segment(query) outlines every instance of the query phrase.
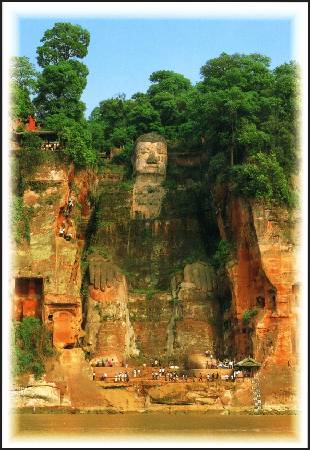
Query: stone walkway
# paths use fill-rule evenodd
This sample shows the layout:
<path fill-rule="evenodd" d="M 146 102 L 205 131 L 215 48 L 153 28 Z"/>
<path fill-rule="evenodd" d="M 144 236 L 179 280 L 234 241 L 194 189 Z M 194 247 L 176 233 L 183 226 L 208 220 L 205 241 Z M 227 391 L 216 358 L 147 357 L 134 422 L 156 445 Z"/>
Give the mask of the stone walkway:
<path fill-rule="evenodd" d="M 251 379 L 252 395 L 253 395 L 254 411 L 256 413 L 260 413 L 262 410 L 262 405 L 261 392 L 258 378 L 253 378 Z"/>

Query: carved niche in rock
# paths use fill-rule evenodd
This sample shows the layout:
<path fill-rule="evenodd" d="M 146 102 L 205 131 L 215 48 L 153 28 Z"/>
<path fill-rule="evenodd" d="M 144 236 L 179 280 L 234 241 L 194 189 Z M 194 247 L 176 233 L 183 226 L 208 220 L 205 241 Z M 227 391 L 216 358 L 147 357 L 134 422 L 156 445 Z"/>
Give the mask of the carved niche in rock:
<path fill-rule="evenodd" d="M 77 341 L 79 328 L 77 325 L 76 320 L 75 314 L 69 311 L 63 311 L 59 310 L 53 314 L 53 343 L 55 347 L 60 348 L 64 348 L 73 347 Z"/>
<path fill-rule="evenodd" d="M 13 301 L 14 309 L 14 320 L 21 320 L 25 317 L 41 317 L 41 309 L 43 297 L 43 278 L 30 278 L 22 277 L 15 279 L 15 286 L 14 303 Z"/>
<path fill-rule="evenodd" d="M 58 303 L 56 298 L 53 303 L 48 303 L 44 305 L 44 309 L 43 320 L 52 333 L 54 346 L 59 349 L 64 348 L 72 348 L 77 344 L 82 332 L 80 328 L 81 318 L 81 306 L 77 303 Z"/>

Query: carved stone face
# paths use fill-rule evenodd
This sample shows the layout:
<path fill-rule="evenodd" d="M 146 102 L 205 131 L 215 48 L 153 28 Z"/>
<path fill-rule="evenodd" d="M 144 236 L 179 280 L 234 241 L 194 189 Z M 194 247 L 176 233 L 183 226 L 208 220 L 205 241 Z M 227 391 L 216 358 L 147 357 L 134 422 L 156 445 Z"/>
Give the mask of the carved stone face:
<path fill-rule="evenodd" d="M 152 174 L 165 175 L 166 171 L 167 159 L 167 145 L 163 142 L 155 142 L 139 141 L 136 146 L 133 163 L 136 174 Z"/>

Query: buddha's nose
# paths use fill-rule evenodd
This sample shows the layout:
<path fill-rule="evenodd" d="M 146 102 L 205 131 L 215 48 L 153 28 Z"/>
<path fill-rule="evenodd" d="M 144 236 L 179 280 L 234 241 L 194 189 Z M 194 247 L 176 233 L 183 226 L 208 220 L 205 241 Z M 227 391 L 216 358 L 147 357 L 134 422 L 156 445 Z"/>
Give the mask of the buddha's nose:
<path fill-rule="evenodd" d="M 154 152 L 152 152 L 147 159 L 147 164 L 157 164 L 158 160 Z"/>

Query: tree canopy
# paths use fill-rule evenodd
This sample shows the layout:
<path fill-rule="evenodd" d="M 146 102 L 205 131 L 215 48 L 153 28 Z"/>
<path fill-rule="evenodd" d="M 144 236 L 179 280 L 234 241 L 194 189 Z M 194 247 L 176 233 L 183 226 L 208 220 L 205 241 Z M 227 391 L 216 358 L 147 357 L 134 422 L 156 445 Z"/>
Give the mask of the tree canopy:
<path fill-rule="evenodd" d="M 89 42 L 90 42 L 90 33 L 78 25 L 74 25 L 70 23 L 55 23 L 53 28 L 45 31 L 44 35 L 40 42 L 44 43 L 37 48 L 37 59 L 39 66 L 43 67 L 43 68 L 51 64 L 57 65 L 62 61 L 66 61 L 73 58 L 83 58 L 87 55 Z"/>
<path fill-rule="evenodd" d="M 74 60 L 68 60 L 62 61 L 57 64 L 47 66 L 40 75 L 38 79 L 38 87 L 39 93 L 34 102 L 37 107 L 39 117 L 44 120 L 47 116 L 63 112 L 66 116 L 78 120 L 82 120 L 85 109 L 85 104 L 79 100 L 87 83 L 88 68 L 83 64 Z"/>
<path fill-rule="evenodd" d="M 209 183 L 229 183 L 237 194 L 271 201 L 272 196 L 279 203 L 292 204 L 292 177 L 298 166 L 298 76 L 296 64 L 292 62 L 270 69 L 270 58 L 260 54 L 222 54 L 206 62 L 200 69 L 201 80 L 194 85 L 183 75 L 170 70 L 159 70 L 149 74 L 150 87 L 144 92 L 137 92 L 129 98 L 122 94 L 100 101 L 86 122 L 84 116 L 85 106 L 80 97 L 87 84 L 88 68 L 79 60 L 87 55 L 90 38 L 89 32 L 80 26 L 69 23 L 57 23 L 45 32 L 37 51 L 37 60 L 43 71 L 38 74 L 27 57 L 14 58 L 12 62 L 12 117 L 26 120 L 28 115 L 36 112 L 38 118 L 45 126 L 58 132 L 63 145 L 65 157 L 81 166 L 94 165 L 99 156 L 116 147 L 122 149 L 117 159 L 120 163 L 130 165 L 130 158 L 137 138 L 143 134 L 153 132 L 163 135 L 169 147 L 175 149 L 199 150 L 207 156 L 207 178 Z M 37 94 L 32 102 L 30 96 Z"/>
<path fill-rule="evenodd" d="M 92 134 L 90 128 L 84 118 L 85 105 L 81 100 L 81 96 L 87 84 L 88 68 L 76 58 L 81 59 L 87 55 L 90 38 L 89 32 L 80 26 L 67 23 L 56 23 L 52 29 L 46 31 L 41 41 L 43 44 L 37 48 L 37 57 L 38 63 L 43 69 L 38 78 L 38 94 L 34 100 L 39 120 L 48 128 L 57 131 L 62 142 L 64 156 L 77 165 L 82 167 L 95 164 L 97 157 L 92 140 Z"/>
<path fill-rule="evenodd" d="M 56 23 L 52 29 L 46 31 L 41 41 L 43 45 L 37 48 L 37 57 L 38 63 L 43 69 L 38 78 L 38 94 L 34 101 L 37 109 L 39 119 L 44 120 L 48 116 L 53 114 L 64 113 L 67 117 L 72 118 L 78 121 L 82 119 L 85 109 L 85 105 L 80 99 L 82 93 L 86 86 L 87 82 L 88 68 L 75 58 L 82 58 L 87 55 L 90 38 L 89 32 L 78 25 L 73 25 L 69 23 Z"/>
<path fill-rule="evenodd" d="M 295 63 L 289 63 L 270 70 L 270 58 L 259 54 L 237 54 L 229 55 L 223 52 L 219 57 L 211 59 L 201 68 L 202 80 L 193 86 L 187 78 L 180 74 L 167 70 L 160 70 L 152 73 L 149 78 L 151 83 L 146 93 L 138 92 L 126 101 L 124 95 L 102 101 L 91 115 L 89 121 L 96 146 L 100 148 L 100 139 L 104 139 L 101 147 L 110 148 L 114 146 L 122 147 L 126 153 L 132 152 L 135 140 L 141 134 L 153 131 L 160 133 L 166 138 L 170 147 L 176 147 L 200 150 L 208 155 L 208 173 L 210 182 L 234 182 L 235 192 L 241 195 L 268 200 L 273 196 L 279 202 L 290 204 L 293 197 L 289 194 L 292 174 L 297 166 L 296 100 L 297 86 L 297 69 Z M 247 189 L 241 189 L 241 181 L 250 183 Z M 269 181 L 264 190 L 261 182 L 263 178 Z M 264 176 L 257 178 L 260 170 L 264 171 Z"/>
<path fill-rule="evenodd" d="M 34 67 L 34 65 L 30 62 L 29 58 L 24 56 L 18 57 L 14 56 L 11 60 L 11 82 L 16 84 L 22 89 L 27 90 L 31 95 L 35 92 L 37 85 L 37 79 L 38 73 Z"/>
<path fill-rule="evenodd" d="M 217 58 L 210 60 L 201 69 L 202 79 L 194 110 L 194 119 L 201 133 L 205 135 L 206 148 L 210 157 L 210 175 L 214 174 L 216 165 L 221 164 L 221 180 L 225 174 L 236 184 L 236 192 L 247 197 L 257 198 L 287 204 L 291 204 L 293 197 L 290 193 L 291 177 L 297 166 L 296 97 L 297 72 L 295 64 L 291 63 L 280 66 L 273 70 L 270 69 L 270 59 L 265 56 L 256 54 L 248 55 L 228 55 L 224 53 Z"/>
<path fill-rule="evenodd" d="M 26 121 L 29 115 L 34 114 L 35 110 L 34 106 L 31 100 L 31 94 L 35 94 L 37 87 L 37 79 L 38 73 L 30 62 L 29 58 L 25 57 L 13 57 L 11 60 L 11 103 L 10 114 L 13 119 L 21 119 L 22 121 Z"/>

